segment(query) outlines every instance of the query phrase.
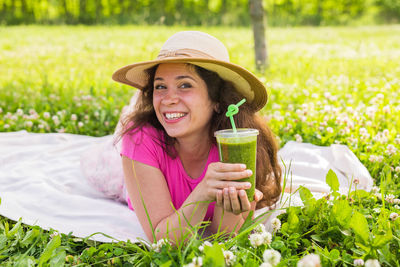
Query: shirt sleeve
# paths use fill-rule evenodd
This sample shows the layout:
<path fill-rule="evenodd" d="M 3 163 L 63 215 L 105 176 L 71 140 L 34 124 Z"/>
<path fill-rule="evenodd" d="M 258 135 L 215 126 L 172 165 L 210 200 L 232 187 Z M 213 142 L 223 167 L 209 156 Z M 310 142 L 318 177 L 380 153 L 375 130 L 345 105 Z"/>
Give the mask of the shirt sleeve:
<path fill-rule="evenodd" d="M 120 155 L 125 156 L 131 159 L 160 169 L 160 154 L 162 150 L 160 139 L 160 135 L 157 130 L 151 127 L 143 127 L 140 129 L 135 129 L 125 134 L 122 139 L 122 145 Z"/>

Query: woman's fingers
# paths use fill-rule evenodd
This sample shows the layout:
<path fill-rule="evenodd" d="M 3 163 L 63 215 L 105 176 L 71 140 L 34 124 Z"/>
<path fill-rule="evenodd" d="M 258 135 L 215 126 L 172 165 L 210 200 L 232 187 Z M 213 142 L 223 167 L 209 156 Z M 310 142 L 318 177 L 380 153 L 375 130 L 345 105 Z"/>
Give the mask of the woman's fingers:
<path fill-rule="evenodd" d="M 229 199 L 231 204 L 232 212 L 236 215 L 240 214 L 242 212 L 241 205 L 241 204 L 238 198 L 238 192 L 235 187 L 230 187 L 229 190 Z"/>
<path fill-rule="evenodd" d="M 229 212 L 232 212 L 232 208 L 229 195 L 229 191 L 228 188 L 224 188 L 223 191 L 223 199 L 224 197 L 223 205 L 224 209 Z"/>
<path fill-rule="evenodd" d="M 223 190 L 217 190 L 216 195 L 216 205 L 222 207 L 223 207 Z"/>
<path fill-rule="evenodd" d="M 254 195 L 255 202 L 260 202 L 258 201 L 262 200 L 263 196 L 263 193 L 257 189 L 255 189 L 255 197 Z"/>
<path fill-rule="evenodd" d="M 240 190 L 239 193 L 240 203 L 241 201 L 242 212 L 245 212 L 250 210 L 251 206 L 251 205 L 248 198 L 245 190 Z"/>

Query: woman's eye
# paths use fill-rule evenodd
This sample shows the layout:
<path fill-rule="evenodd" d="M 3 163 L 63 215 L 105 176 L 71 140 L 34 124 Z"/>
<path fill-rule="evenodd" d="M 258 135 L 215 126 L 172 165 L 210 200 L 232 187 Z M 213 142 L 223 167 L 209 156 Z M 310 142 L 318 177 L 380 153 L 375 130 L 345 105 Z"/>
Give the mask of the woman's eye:
<path fill-rule="evenodd" d="M 192 85 L 189 83 L 184 83 L 180 85 L 180 88 L 192 88 Z"/>
<path fill-rule="evenodd" d="M 164 89 L 167 88 L 163 85 L 154 85 L 154 89 Z"/>

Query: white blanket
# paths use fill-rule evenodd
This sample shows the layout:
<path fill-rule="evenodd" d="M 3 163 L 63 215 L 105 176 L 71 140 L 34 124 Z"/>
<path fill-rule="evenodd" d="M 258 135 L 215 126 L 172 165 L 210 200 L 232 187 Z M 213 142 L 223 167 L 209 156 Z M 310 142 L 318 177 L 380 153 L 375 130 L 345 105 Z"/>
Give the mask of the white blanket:
<path fill-rule="evenodd" d="M 22 222 L 31 225 L 38 225 L 43 228 L 48 229 L 52 228 L 67 234 L 71 232 L 74 236 L 86 237 L 96 232 L 100 232 L 111 236 L 118 240 L 129 240 L 147 239 L 134 212 L 121 202 L 109 199 L 92 187 L 83 176 L 80 167 L 80 157 L 82 153 L 94 144 L 99 144 L 110 140 L 113 136 L 107 136 L 99 138 L 94 137 L 59 133 L 44 134 L 28 133 L 24 131 L 18 132 L 0 133 L 0 214 L 14 220 L 22 218 Z M 304 185 L 314 192 L 329 192 L 329 188 L 325 183 L 325 175 L 329 169 L 333 169 L 338 175 L 342 188 L 347 188 L 353 175 L 360 180 L 359 188 L 370 190 L 373 184 L 372 179 L 366 169 L 346 146 L 334 145 L 327 147 L 323 147 L 293 142 L 288 142 L 278 153 L 287 166 L 291 165 L 292 187 Z M 105 236 L 98 234 L 90 238 L 95 240 L 108 242 L 113 241 Z"/>

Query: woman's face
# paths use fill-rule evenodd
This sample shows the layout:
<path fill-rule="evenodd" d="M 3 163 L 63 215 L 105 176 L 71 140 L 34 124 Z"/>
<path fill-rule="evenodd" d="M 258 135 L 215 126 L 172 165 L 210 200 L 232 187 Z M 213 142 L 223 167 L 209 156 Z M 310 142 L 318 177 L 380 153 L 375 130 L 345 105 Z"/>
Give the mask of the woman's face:
<path fill-rule="evenodd" d="M 189 65 L 181 63 L 170 63 L 159 65 L 155 73 L 153 90 L 153 104 L 157 117 L 169 136 L 177 138 L 194 137 L 208 137 L 208 133 L 211 119 L 215 106 L 209 98 L 206 84 L 196 72 L 194 68 Z"/>

